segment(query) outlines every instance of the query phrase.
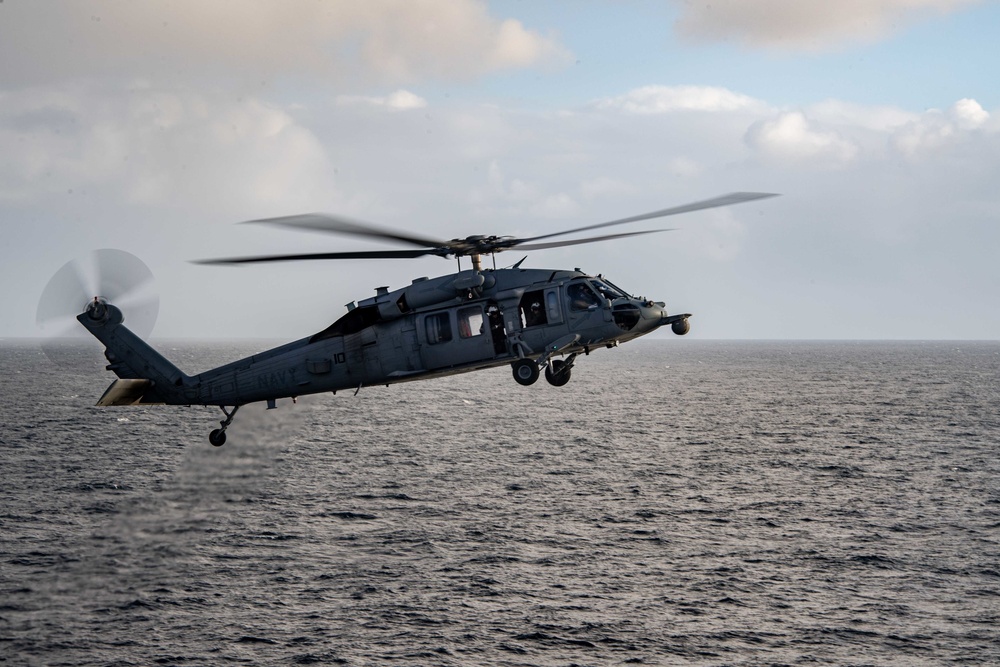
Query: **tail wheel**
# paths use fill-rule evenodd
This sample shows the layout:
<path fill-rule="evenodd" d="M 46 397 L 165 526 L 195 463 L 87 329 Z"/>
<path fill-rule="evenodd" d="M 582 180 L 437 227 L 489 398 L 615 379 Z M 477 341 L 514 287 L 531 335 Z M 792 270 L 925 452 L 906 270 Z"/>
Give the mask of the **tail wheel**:
<path fill-rule="evenodd" d="M 512 363 L 512 370 L 514 379 L 520 384 L 526 386 L 534 384 L 540 375 L 537 363 L 530 359 L 520 359 Z"/>
<path fill-rule="evenodd" d="M 546 379 L 552 386 L 561 387 L 568 383 L 571 377 L 571 368 L 563 360 L 553 360 L 551 365 L 546 367 L 545 374 Z"/>
<path fill-rule="evenodd" d="M 679 320 L 672 323 L 671 328 L 673 332 L 677 335 L 683 335 L 687 334 L 690 330 L 690 325 L 689 320 L 685 318 L 686 319 Z"/>
<path fill-rule="evenodd" d="M 227 437 L 225 431 L 221 429 L 214 429 L 209 436 L 209 440 L 212 445 L 216 447 L 220 447 L 224 445 L 226 441 Z"/>

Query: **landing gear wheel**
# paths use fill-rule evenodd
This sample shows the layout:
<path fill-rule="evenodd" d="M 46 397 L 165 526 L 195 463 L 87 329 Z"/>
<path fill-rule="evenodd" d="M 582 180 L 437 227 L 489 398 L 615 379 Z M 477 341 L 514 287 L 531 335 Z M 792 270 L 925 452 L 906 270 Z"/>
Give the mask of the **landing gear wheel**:
<path fill-rule="evenodd" d="M 530 359 L 520 359 L 512 363 L 512 370 L 514 379 L 520 384 L 526 386 L 534 384 L 537 380 L 539 376 L 539 370 L 536 362 Z"/>
<path fill-rule="evenodd" d="M 226 443 L 226 430 L 233 420 L 237 412 L 241 406 L 236 404 L 231 410 L 227 410 L 225 406 L 218 406 L 226 416 L 226 419 L 220 421 L 221 428 L 213 430 L 209 436 L 209 441 L 213 446 L 220 447 Z"/>
<path fill-rule="evenodd" d="M 690 330 L 690 324 L 687 318 L 679 320 L 672 323 L 671 327 L 673 332 L 677 335 L 683 335 L 687 334 Z"/>
<path fill-rule="evenodd" d="M 563 360 L 554 360 L 550 365 L 546 367 L 545 374 L 546 379 L 552 386 L 561 387 L 568 383 L 571 377 L 571 368 Z"/>

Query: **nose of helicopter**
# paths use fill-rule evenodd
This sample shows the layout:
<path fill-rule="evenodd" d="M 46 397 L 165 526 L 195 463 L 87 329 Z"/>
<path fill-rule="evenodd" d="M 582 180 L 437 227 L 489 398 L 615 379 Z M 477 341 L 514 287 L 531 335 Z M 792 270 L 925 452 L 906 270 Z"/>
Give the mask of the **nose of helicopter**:
<path fill-rule="evenodd" d="M 650 332 L 666 325 L 671 326 L 673 332 L 678 335 L 684 335 L 689 331 L 690 327 L 688 320 L 690 313 L 669 315 L 664 302 L 656 302 L 649 300 L 637 300 L 632 303 L 638 309 L 640 317 L 634 328 L 633 333 L 640 335 Z"/>
<path fill-rule="evenodd" d="M 650 332 L 661 326 L 666 315 L 663 303 L 643 299 L 630 298 L 617 300 L 612 307 L 614 321 L 621 330 L 627 333 L 627 337 L 639 336 Z"/>
<path fill-rule="evenodd" d="M 640 311 L 642 314 L 643 323 L 649 331 L 658 328 L 663 325 L 664 319 L 668 317 L 664 302 L 655 302 L 650 300 L 640 304 Z"/>
<path fill-rule="evenodd" d="M 686 335 L 690 330 L 690 324 L 688 320 L 692 315 L 688 313 L 668 315 L 664 308 L 662 314 L 657 326 L 661 326 L 670 325 L 674 334 L 679 335 Z"/>

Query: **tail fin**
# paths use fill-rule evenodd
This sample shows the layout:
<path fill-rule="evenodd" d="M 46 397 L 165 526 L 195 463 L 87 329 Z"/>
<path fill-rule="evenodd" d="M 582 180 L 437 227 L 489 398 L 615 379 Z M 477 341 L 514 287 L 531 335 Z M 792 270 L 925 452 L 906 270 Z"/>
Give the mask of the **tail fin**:
<path fill-rule="evenodd" d="M 123 325 L 124 316 L 117 307 L 96 299 L 87 308 L 85 312 L 77 316 L 79 322 L 106 347 L 105 355 L 109 362 L 108 368 L 124 381 L 145 380 L 143 383 L 117 381 L 107 391 L 99 404 L 112 405 L 143 403 L 161 403 L 188 404 L 184 389 L 190 385 L 190 378 L 140 338 Z M 128 385 L 128 400 L 123 402 L 104 402 L 113 394 Z M 123 385 L 117 388 L 119 382 Z"/>

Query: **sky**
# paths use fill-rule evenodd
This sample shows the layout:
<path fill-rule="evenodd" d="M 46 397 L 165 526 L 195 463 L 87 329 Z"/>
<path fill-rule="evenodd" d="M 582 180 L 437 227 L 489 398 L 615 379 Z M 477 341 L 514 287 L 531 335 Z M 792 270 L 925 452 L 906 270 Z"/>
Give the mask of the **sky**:
<path fill-rule="evenodd" d="M 0 281 L 6 288 L 0 338 L 37 336 L 36 310 L 47 281 L 66 263 L 99 248 L 119 248 L 140 257 L 153 273 L 160 306 L 152 338 L 300 338 L 322 329 L 379 286 L 404 287 L 415 277 L 449 274 L 457 263 L 439 258 L 293 263 L 233 267 L 197 265 L 190 260 L 230 256 L 391 248 L 376 241 L 238 223 L 249 219 L 320 211 L 444 239 L 480 234 L 533 236 L 630 216 L 737 191 L 778 192 L 780 197 L 633 225 L 630 230 L 674 228 L 670 233 L 495 257 L 498 268 L 528 257 L 523 266 L 600 272 L 633 294 L 667 302 L 669 312 L 692 312 L 692 339 L 999 339 L 1000 335 L 1000 86 L 1000 3 L 981 0 L 563 0 L 255 1 L 0 0 Z"/>

